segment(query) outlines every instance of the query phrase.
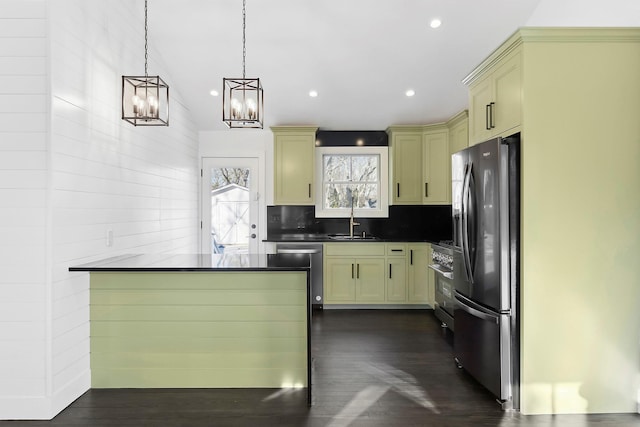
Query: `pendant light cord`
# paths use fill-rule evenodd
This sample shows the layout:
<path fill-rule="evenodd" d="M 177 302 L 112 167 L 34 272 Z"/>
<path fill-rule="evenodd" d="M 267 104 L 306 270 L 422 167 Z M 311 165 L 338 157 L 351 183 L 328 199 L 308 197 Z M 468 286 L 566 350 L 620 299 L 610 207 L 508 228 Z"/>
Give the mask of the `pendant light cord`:
<path fill-rule="evenodd" d="M 144 11 L 145 21 L 145 26 L 144 30 L 145 34 L 145 77 L 148 77 L 148 15 L 147 0 L 145 0 L 145 7 Z"/>
<path fill-rule="evenodd" d="M 243 24 L 243 29 L 242 27 L 243 35 L 242 41 L 243 47 L 243 67 L 242 76 L 244 80 L 246 77 L 245 73 L 246 65 L 245 66 L 246 58 L 246 0 L 243 0 L 242 18 Z"/>

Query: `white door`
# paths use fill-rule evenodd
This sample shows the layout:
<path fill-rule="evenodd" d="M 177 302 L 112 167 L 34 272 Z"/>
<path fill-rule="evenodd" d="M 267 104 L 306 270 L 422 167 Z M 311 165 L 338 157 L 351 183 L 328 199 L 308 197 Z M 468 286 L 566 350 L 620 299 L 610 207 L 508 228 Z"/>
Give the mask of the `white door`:
<path fill-rule="evenodd" d="M 257 253 L 259 240 L 258 219 L 259 205 L 258 158 L 248 157 L 244 158 L 236 157 L 218 157 L 214 158 L 202 158 L 202 224 L 201 253 Z"/>

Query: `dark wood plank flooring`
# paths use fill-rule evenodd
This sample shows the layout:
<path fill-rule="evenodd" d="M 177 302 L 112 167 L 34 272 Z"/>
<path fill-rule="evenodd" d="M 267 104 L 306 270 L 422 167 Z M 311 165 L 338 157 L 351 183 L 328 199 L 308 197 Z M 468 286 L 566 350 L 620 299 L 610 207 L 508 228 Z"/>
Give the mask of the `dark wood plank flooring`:
<path fill-rule="evenodd" d="M 502 411 L 492 396 L 464 372 L 456 367 L 452 359 L 451 334 L 442 329 L 430 310 L 326 310 L 313 312 L 312 333 L 314 394 L 312 407 L 306 406 L 306 390 L 168 389 L 95 389 L 87 392 L 51 421 L 3 421 L 0 426 L 171 426 L 318 426 L 342 427 L 413 426 L 617 426 L 640 426 L 640 415 L 630 414 L 527 416 Z"/>

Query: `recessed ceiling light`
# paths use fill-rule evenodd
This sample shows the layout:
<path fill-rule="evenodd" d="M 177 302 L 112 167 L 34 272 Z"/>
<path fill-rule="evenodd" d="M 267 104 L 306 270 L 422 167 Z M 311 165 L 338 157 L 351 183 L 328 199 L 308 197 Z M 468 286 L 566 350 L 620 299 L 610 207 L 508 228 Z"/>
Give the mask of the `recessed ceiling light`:
<path fill-rule="evenodd" d="M 440 19 L 434 18 L 430 23 L 431 28 L 435 28 L 433 29 L 440 27 L 442 23 Z"/>
<path fill-rule="evenodd" d="M 415 95 L 415 91 L 412 89 L 410 89 L 406 91 L 405 94 L 407 97 L 411 97 Z"/>
<path fill-rule="evenodd" d="M 219 96 L 219 92 L 216 90 L 211 90 L 210 93 L 213 96 Z"/>
<path fill-rule="evenodd" d="M 316 90 L 312 90 L 309 92 L 309 96 L 312 97 L 316 97 L 318 96 L 318 92 Z"/>

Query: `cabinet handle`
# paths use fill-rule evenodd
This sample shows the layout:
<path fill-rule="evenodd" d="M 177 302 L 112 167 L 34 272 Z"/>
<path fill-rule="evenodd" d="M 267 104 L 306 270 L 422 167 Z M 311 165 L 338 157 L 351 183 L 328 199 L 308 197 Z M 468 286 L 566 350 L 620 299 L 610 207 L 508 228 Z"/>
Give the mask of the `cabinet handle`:
<path fill-rule="evenodd" d="M 354 279 L 354 265 L 352 262 L 352 279 Z"/>
<path fill-rule="evenodd" d="M 392 277 L 392 264 L 389 264 L 389 279 L 393 278 Z"/>
<path fill-rule="evenodd" d="M 410 265 L 413 265 L 413 250 L 410 250 Z"/>
<path fill-rule="evenodd" d="M 397 196 L 399 199 L 400 195 L 400 183 L 397 183 Z"/>
<path fill-rule="evenodd" d="M 485 126 L 486 130 L 490 130 L 491 129 L 490 124 L 491 106 L 491 104 L 487 104 L 486 106 L 485 115 Z"/>
<path fill-rule="evenodd" d="M 308 187 L 308 197 L 311 198 L 311 185 L 309 182 Z"/>
<path fill-rule="evenodd" d="M 356 279 L 359 279 L 359 264 L 358 262 L 356 269 Z"/>
<path fill-rule="evenodd" d="M 488 105 L 490 105 L 490 128 L 495 128 L 495 119 L 494 114 L 495 106 L 495 102 L 492 102 Z"/>
<path fill-rule="evenodd" d="M 401 252 L 404 250 L 400 249 L 391 249 L 392 252 Z"/>
<path fill-rule="evenodd" d="M 428 182 L 425 182 L 425 197 L 428 197 Z"/>

